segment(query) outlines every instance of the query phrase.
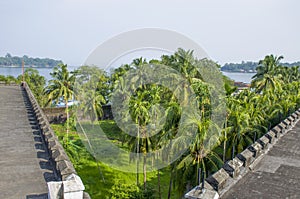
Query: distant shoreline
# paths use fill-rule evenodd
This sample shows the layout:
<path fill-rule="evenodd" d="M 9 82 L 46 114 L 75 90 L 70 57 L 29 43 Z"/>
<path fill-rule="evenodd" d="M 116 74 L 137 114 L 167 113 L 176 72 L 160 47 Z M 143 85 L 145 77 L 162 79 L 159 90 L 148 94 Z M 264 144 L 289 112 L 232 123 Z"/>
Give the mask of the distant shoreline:
<path fill-rule="evenodd" d="M 24 68 L 34 68 L 32 69 L 36 68 L 40 68 L 39 69 L 43 68 L 50 69 L 55 67 L 49 66 L 43 66 L 45 67 L 39 66 L 27 66 L 29 65 L 26 66 L 25 64 Z M 0 64 L 0 68 L 22 68 L 22 66 L 1 66 Z"/>
<path fill-rule="evenodd" d="M 235 73 L 243 73 L 256 74 L 256 72 L 240 71 L 233 71 L 221 70 L 221 72 Z"/>

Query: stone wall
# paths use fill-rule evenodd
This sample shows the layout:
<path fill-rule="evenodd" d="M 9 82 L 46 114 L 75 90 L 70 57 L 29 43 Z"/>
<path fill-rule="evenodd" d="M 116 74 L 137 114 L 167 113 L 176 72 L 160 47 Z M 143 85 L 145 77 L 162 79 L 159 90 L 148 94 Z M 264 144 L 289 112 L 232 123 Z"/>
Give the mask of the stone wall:
<path fill-rule="evenodd" d="M 39 124 L 39 127 L 51 158 L 55 166 L 56 170 L 59 175 L 58 181 L 52 182 L 48 182 L 49 196 L 48 194 L 49 199 L 56 199 L 60 198 L 71 199 L 76 199 L 89 198 L 88 194 L 83 194 L 84 186 L 80 178 L 77 174 L 71 162 L 64 149 L 60 143 L 57 137 L 53 131 L 48 121 L 46 116 L 40 107 L 30 89 L 26 83 L 22 83 L 21 87 L 22 86 L 25 90 L 30 101 L 37 120 Z"/>
<path fill-rule="evenodd" d="M 215 199 L 219 198 L 223 194 L 236 182 L 245 175 L 248 171 L 252 170 L 274 144 L 300 120 L 300 109 L 299 109 L 268 132 L 245 150 L 239 154 L 232 160 L 225 163 L 221 169 L 212 175 L 205 179 L 204 186 L 204 190 L 201 189 L 202 185 L 201 184 L 185 194 L 185 198 L 192 199 Z"/>
<path fill-rule="evenodd" d="M 61 124 L 65 122 L 67 117 L 66 116 L 65 107 L 54 107 L 50 108 L 42 108 L 42 109 L 48 120 L 50 124 Z"/>
<path fill-rule="evenodd" d="M 60 124 L 65 122 L 66 120 L 66 116 L 65 107 L 53 107 L 49 108 L 42 108 L 42 109 L 48 120 L 50 124 Z M 104 105 L 102 106 L 103 112 L 103 116 L 98 120 L 111 120 L 113 119 L 112 108 L 111 110 L 111 105 Z"/>
<path fill-rule="evenodd" d="M 14 82 L 10 82 L 0 81 L 0 85 L 4 86 L 3 85 L 17 86 L 19 86 Z"/>

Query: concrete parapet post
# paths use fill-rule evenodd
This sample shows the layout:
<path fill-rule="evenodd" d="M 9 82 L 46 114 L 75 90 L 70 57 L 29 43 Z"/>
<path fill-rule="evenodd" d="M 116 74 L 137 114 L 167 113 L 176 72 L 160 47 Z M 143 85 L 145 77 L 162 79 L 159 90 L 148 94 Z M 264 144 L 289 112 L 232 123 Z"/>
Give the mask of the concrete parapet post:
<path fill-rule="evenodd" d="M 57 162 L 59 162 L 63 160 L 67 160 L 69 159 L 67 155 L 64 153 L 63 154 L 60 148 L 56 148 L 52 150 L 51 154 L 53 159 Z"/>
<path fill-rule="evenodd" d="M 43 117 L 41 113 L 39 112 L 38 114 L 37 111 L 35 111 L 36 117 L 38 119 L 39 119 Z"/>
<path fill-rule="evenodd" d="M 269 140 L 265 135 L 263 136 L 256 141 L 262 146 L 262 150 L 264 150 L 264 151 L 268 148 Z"/>
<path fill-rule="evenodd" d="M 83 199 L 91 199 L 90 195 L 86 192 L 84 192 L 83 195 Z"/>
<path fill-rule="evenodd" d="M 253 153 L 253 157 L 256 158 L 261 155 L 262 146 L 257 142 L 253 143 L 250 147 L 249 145 L 248 149 L 249 150 Z"/>
<path fill-rule="evenodd" d="M 73 174 L 72 174 L 68 176 L 65 181 L 63 181 L 64 199 L 82 199 L 83 197 L 83 192 L 85 188 L 81 180 L 77 175 Z"/>
<path fill-rule="evenodd" d="M 231 160 L 224 164 L 223 168 L 229 175 L 231 177 L 234 179 L 236 179 L 240 174 L 240 169 L 243 165 L 243 162 L 237 158 L 233 158 L 235 159 Z"/>
<path fill-rule="evenodd" d="M 45 119 L 42 114 L 40 114 L 38 115 L 37 113 L 37 121 L 41 123 L 44 122 Z"/>
<path fill-rule="evenodd" d="M 276 134 L 272 131 L 268 131 L 270 132 L 266 132 L 268 133 L 264 135 L 269 139 L 269 143 L 272 144 L 274 143 L 276 138 Z"/>
<path fill-rule="evenodd" d="M 43 119 L 39 121 L 39 125 L 41 129 L 44 127 L 48 126 L 47 125 L 46 121 Z"/>
<path fill-rule="evenodd" d="M 46 141 L 47 143 L 48 149 L 49 147 L 49 143 L 53 138 L 54 140 L 54 134 L 50 131 L 43 133 Z"/>
<path fill-rule="evenodd" d="M 47 183 L 48 191 L 48 199 L 61 199 L 63 195 L 62 182 L 58 182 L 52 181 L 54 182 L 49 182 Z"/>
<path fill-rule="evenodd" d="M 291 126 L 291 121 L 288 119 L 286 119 L 282 122 L 286 125 L 286 129 L 289 129 Z"/>
<path fill-rule="evenodd" d="M 300 117 L 295 113 L 294 112 L 291 116 L 295 119 L 293 120 L 296 120 Z"/>
<path fill-rule="evenodd" d="M 279 138 L 281 133 L 281 129 L 277 126 L 276 126 L 270 130 L 273 131 L 275 133 L 275 137 L 278 138 Z"/>
<path fill-rule="evenodd" d="M 48 132 L 50 131 L 49 126 L 47 125 L 45 126 L 43 126 L 41 130 L 42 130 L 43 135 L 44 135 Z"/>
<path fill-rule="evenodd" d="M 246 149 L 236 156 L 239 160 L 243 162 L 243 166 L 245 167 L 249 167 L 250 164 L 254 161 L 253 154 L 250 150 Z"/>
<path fill-rule="evenodd" d="M 219 191 L 222 191 L 226 182 L 230 176 L 229 175 L 222 167 L 220 170 L 219 170 L 211 176 L 206 179 L 206 180 L 214 189 L 215 190 L 219 193 L 221 192 Z"/>
<path fill-rule="evenodd" d="M 50 149 L 49 150 L 49 151 L 51 154 L 52 159 L 56 162 L 55 160 L 59 155 L 66 154 L 62 152 L 64 150 L 62 146 L 60 145 L 56 145 L 58 146 L 53 147 Z M 58 153 L 55 152 L 58 151 Z M 53 154 L 56 153 L 56 155 Z"/>
<path fill-rule="evenodd" d="M 287 132 L 288 127 L 285 123 L 281 122 L 277 125 L 281 130 L 282 135 L 283 134 Z"/>
<path fill-rule="evenodd" d="M 290 125 L 294 125 L 294 118 L 291 116 L 290 115 L 287 119 L 290 121 Z"/>
<path fill-rule="evenodd" d="M 60 173 L 62 178 L 62 180 L 64 180 L 71 174 L 75 174 L 76 172 L 71 162 L 67 160 L 64 160 L 57 162 L 57 169 Z"/>
<path fill-rule="evenodd" d="M 80 178 L 75 174 L 71 174 L 64 180 L 66 181 L 54 182 L 48 182 L 48 198 L 51 199 L 62 199 L 60 198 L 69 199 L 83 199 L 84 194 L 83 192 L 85 188 Z"/>
<path fill-rule="evenodd" d="M 48 149 L 51 150 L 55 149 L 56 148 L 60 145 L 59 141 L 57 139 L 56 140 L 54 136 L 51 136 L 51 139 L 48 138 L 47 140 L 48 144 Z"/>
<path fill-rule="evenodd" d="M 219 197 L 219 196 L 218 192 L 213 189 L 213 188 L 209 183 L 205 182 L 204 185 L 204 190 L 201 189 L 202 185 L 201 183 L 199 186 L 197 186 L 187 193 L 186 193 L 184 197 L 187 199 L 218 199 Z"/>

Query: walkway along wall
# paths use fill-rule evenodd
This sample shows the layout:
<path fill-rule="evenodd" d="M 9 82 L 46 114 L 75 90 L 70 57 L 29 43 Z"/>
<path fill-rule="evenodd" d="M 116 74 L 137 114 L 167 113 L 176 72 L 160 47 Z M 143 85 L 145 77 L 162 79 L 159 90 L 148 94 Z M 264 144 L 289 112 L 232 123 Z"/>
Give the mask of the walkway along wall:
<path fill-rule="evenodd" d="M 185 198 L 190 199 L 217 199 L 225 193 L 233 185 L 240 179 L 249 171 L 252 170 L 263 157 L 283 135 L 291 129 L 300 119 L 300 108 L 297 111 L 273 128 L 263 136 L 239 154 L 233 159 L 224 164 L 222 168 L 212 175 L 205 179 L 204 184 L 204 188 L 205 189 L 201 190 L 202 184 L 201 184 L 185 194 Z"/>
<path fill-rule="evenodd" d="M 52 129 L 45 115 L 36 100 L 30 89 L 26 83 L 22 83 L 21 85 L 26 92 L 29 99 L 39 125 L 44 140 L 47 146 L 49 154 L 56 169 L 57 173 L 59 177 L 58 181 L 48 182 L 48 199 L 58 199 L 62 198 L 67 199 L 77 199 L 90 198 L 87 193 L 83 193 L 85 188 L 79 176 L 78 176 L 74 167 L 61 144 Z"/>

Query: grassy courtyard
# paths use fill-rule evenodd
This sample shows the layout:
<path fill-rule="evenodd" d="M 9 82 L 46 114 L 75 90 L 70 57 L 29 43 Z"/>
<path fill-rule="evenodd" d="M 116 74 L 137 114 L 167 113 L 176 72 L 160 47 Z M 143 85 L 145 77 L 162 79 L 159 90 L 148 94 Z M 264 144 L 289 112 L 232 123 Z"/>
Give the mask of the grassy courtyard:
<path fill-rule="evenodd" d="M 147 173 L 147 191 L 144 192 L 142 185 L 140 188 L 136 186 L 136 173 L 128 173 L 116 170 L 102 163 L 101 160 L 97 162 L 86 149 L 82 143 L 77 133 L 74 129 L 70 132 L 68 146 L 64 144 L 66 151 L 83 182 L 87 191 L 91 196 L 93 198 L 133 198 L 159 198 L 157 172 L 151 172 Z M 110 139 L 118 144 L 121 132 L 114 122 L 109 120 L 99 122 L 101 127 Z M 160 179 L 162 198 L 167 198 L 168 194 L 170 174 L 169 168 L 166 168 L 160 171 Z M 52 127 L 62 144 L 65 136 L 66 128 L 63 124 L 53 124 Z M 172 192 L 171 198 L 179 198 L 176 192 Z M 141 186 L 143 183 L 143 176 L 141 173 L 139 176 Z"/>

